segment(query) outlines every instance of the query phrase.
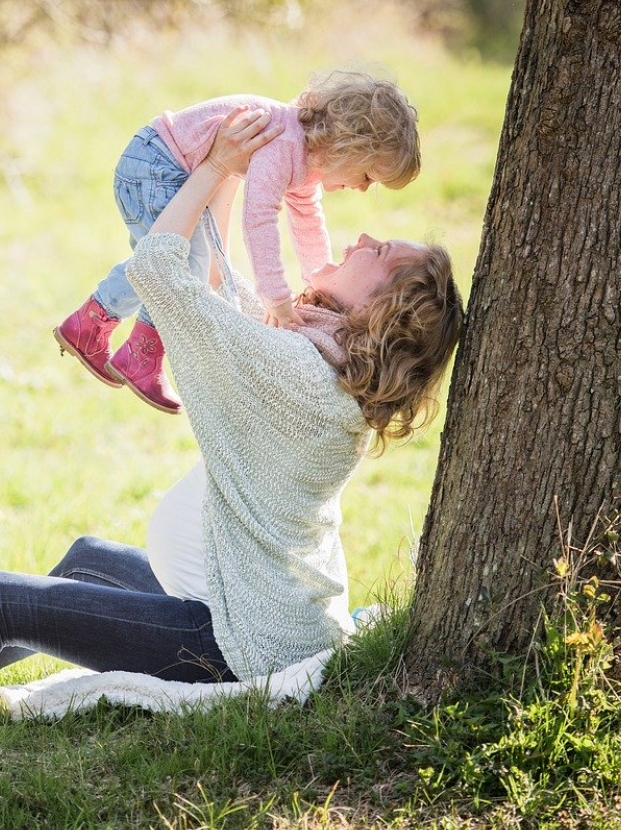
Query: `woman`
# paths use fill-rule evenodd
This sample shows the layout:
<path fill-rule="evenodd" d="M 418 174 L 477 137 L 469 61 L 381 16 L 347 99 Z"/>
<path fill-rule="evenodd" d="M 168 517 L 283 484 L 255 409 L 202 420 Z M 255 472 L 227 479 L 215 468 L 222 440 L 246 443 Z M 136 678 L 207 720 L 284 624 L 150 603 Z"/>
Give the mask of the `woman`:
<path fill-rule="evenodd" d="M 227 177 L 243 174 L 251 153 L 276 134 L 266 128 L 268 117 L 235 113 L 225 120 L 208 159 L 193 173 L 138 246 L 126 273 L 161 333 L 202 457 L 201 464 L 166 497 L 149 530 L 149 557 L 143 551 L 87 537 L 77 541 L 49 577 L 0 573 L 0 665 L 7 665 L 35 649 L 96 670 L 129 670 L 192 682 L 242 679 L 280 670 L 342 640 L 352 627 L 348 612 L 346 567 L 339 537 L 341 492 L 366 450 L 373 429 L 382 445 L 389 436 L 407 438 L 426 410 L 456 342 L 462 317 L 461 303 L 444 249 L 399 241 L 381 243 L 364 234 L 346 250 L 342 264 L 328 263 L 314 273 L 296 308 L 305 325 L 288 330 L 264 326 L 262 308 L 248 283 L 238 280 L 241 312 L 189 272 L 189 238 L 208 203 L 227 226 Z"/>

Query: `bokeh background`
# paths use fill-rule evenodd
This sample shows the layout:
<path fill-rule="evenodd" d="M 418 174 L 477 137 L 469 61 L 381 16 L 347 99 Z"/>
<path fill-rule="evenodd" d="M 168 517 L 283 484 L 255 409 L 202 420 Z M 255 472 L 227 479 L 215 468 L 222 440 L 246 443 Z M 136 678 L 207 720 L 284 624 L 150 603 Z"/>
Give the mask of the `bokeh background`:
<path fill-rule="evenodd" d="M 324 204 L 336 256 L 364 230 L 380 238 L 407 238 L 441 242 L 450 250 L 459 284 L 466 298 L 478 247 L 524 4 L 495 0 L 411 0 L 376 2 L 345 0 L 180 0 L 176 2 L 56 0 L 0 0 L 0 441 L 0 568 L 41 572 L 48 570 L 79 534 L 89 533 L 142 545 L 149 516 L 161 495 L 194 463 L 197 453 L 187 422 L 152 410 L 125 390 L 112 390 L 97 382 L 68 355 L 62 358 L 50 331 L 89 294 L 111 265 L 128 254 L 126 234 L 112 196 L 112 175 L 118 157 L 134 131 L 164 109 L 177 109 L 216 95 L 247 91 L 289 101 L 301 91 L 312 72 L 347 66 L 395 77 L 419 111 L 423 161 L 420 179 L 401 192 L 375 187 L 367 192 L 325 194 Z M 422 525 L 432 483 L 444 411 L 425 435 L 404 447 L 393 448 L 378 460 L 366 459 L 345 493 L 343 534 L 350 570 L 352 607 L 388 590 L 407 590 L 416 538 Z M 249 270 L 239 227 L 239 202 L 233 229 L 233 261 L 242 271 Z M 296 274 L 296 262 L 283 225 L 283 254 L 289 274 Z M 115 332 L 120 345 L 131 324 Z"/>

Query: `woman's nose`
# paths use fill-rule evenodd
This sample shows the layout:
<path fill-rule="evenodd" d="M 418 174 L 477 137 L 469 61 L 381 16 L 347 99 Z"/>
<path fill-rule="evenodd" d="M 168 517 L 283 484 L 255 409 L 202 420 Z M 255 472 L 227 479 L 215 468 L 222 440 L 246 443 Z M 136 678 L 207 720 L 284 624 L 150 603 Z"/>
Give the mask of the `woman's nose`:
<path fill-rule="evenodd" d="M 358 185 L 356 189 L 357 189 L 363 193 L 367 191 L 370 184 L 370 182 L 366 181 L 365 181 Z"/>
<path fill-rule="evenodd" d="M 359 247 L 377 247 L 379 244 L 379 242 L 365 233 L 362 233 L 359 238 L 358 243 Z"/>

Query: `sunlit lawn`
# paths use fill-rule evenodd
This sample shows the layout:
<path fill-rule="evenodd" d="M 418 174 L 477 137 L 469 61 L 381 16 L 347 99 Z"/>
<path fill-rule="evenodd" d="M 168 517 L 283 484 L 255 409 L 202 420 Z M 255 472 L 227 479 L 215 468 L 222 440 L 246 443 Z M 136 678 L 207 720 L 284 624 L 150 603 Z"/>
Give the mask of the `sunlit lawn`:
<path fill-rule="evenodd" d="M 508 81 L 507 69 L 453 59 L 433 44 L 413 39 L 387 14 L 385 38 L 375 41 L 350 34 L 310 37 L 302 32 L 270 44 L 258 35 L 230 36 L 221 28 L 175 37 L 142 38 L 104 52 L 89 46 L 62 52 L 46 47 L 30 55 L 8 55 L 1 90 L 7 113 L 0 142 L 0 167 L 11 180 L 10 188 L 0 179 L 1 248 L 0 325 L 0 547 L 2 568 L 44 572 L 59 558 L 78 534 L 89 533 L 143 545 L 148 518 L 161 495 L 196 460 L 196 449 L 185 417 L 175 418 L 151 410 L 125 390 L 112 390 L 95 381 L 69 356 L 61 357 L 50 330 L 88 295 L 112 263 L 127 255 L 126 234 L 112 199 L 112 168 L 133 131 L 164 108 L 175 109 L 224 92 L 253 91 L 288 101 L 299 92 L 311 71 L 356 61 L 374 71 L 380 63 L 396 76 L 420 111 L 424 169 L 418 181 L 404 191 L 327 194 L 324 202 L 336 255 L 364 229 L 376 236 L 433 239 L 449 247 L 464 295 L 468 292 L 494 160 Z M 377 460 L 365 460 L 345 494 L 343 536 L 350 569 L 352 607 L 365 601 L 370 588 L 380 592 L 386 581 L 409 575 L 409 547 L 421 528 L 432 483 L 441 429 L 441 415 L 424 437 Z M 236 265 L 248 270 L 238 222 L 234 242 Z M 290 274 L 297 270 L 288 240 L 283 250 Z"/>

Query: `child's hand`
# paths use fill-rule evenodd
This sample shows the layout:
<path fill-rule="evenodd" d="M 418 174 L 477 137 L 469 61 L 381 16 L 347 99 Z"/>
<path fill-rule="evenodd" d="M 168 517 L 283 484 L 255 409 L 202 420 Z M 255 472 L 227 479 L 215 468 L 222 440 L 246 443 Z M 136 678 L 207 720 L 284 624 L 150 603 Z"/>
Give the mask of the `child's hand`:
<path fill-rule="evenodd" d="M 267 307 L 264 317 L 264 321 L 268 326 L 275 327 L 290 328 L 292 324 L 299 325 L 304 325 L 304 322 L 294 309 L 290 298 L 284 302 L 274 307 Z"/>

